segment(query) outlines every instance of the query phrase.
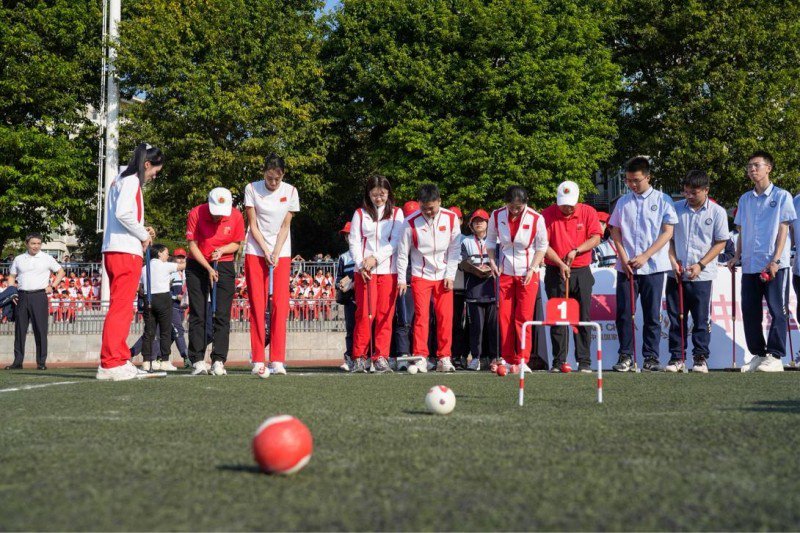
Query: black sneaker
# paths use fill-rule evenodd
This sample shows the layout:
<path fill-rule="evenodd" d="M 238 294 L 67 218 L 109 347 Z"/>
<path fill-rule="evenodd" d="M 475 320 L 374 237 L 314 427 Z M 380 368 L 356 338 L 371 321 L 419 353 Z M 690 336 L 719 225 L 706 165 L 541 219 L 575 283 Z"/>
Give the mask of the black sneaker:
<path fill-rule="evenodd" d="M 663 369 L 659 362 L 657 358 L 646 358 L 641 369 L 644 371 L 659 372 L 663 370 Z"/>
<path fill-rule="evenodd" d="M 554 359 L 551 367 L 549 371 L 551 373 L 561 373 L 561 365 L 562 365 L 561 361 Z"/>
<path fill-rule="evenodd" d="M 591 373 L 592 371 L 591 367 L 591 363 L 582 361 L 578 363 L 578 372 L 583 373 Z"/>
<path fill-rule="evenodd" d="M 611 368 L 615 371 L 620 372 L 629 372 L 632 368 L 632 360 L 629 356 L 621 354 L 617 363 Z"/>

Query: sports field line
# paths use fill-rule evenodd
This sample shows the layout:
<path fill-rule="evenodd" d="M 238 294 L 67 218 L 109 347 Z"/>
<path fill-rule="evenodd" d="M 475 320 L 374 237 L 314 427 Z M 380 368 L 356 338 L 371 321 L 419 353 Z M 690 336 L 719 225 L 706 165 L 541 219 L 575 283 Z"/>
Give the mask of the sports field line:
<path fill-rule="evenodd" d="M 54 386 L 74 384 L 78 383 L 87 382 L 85 381 L 67 381 L 63 382 L 57 382 L 42 384 L 21 386 L 12 388 L 0 389 L 0 393 L 21 391 L 49 387 Z"/>

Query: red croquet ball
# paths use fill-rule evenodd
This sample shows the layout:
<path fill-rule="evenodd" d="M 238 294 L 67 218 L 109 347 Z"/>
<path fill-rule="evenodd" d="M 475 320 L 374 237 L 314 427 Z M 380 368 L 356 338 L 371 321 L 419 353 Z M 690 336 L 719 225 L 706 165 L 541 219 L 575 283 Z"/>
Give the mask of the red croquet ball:
<path fill-rule="evenodd" d="M 293 416 L 283 415 L 269 418 L 258 428 L 253 439 L 253 454 L 256 461 L 264 472 L 272 474 L 282 474 L 287 475 L 295 473 L 303 468 L 310 460 L 313 448 L 313 438 L 307 426 Z"/>
<path fill-rule="evenodd" d="M 507 375 L 508 371 L 507 367 L 502 364 L 497 367 L 497 375 L 502 377 Z"/>

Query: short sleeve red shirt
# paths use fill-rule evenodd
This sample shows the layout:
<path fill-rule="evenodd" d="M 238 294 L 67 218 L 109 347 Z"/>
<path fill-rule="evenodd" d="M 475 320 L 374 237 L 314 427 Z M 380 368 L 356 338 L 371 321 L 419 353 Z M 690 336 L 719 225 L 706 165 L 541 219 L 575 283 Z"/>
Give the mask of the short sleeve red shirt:
<path fill-rule="evenodd" d="M 592 236 L 597 235 L 602 236 L 602 230 L 600 226 L 597 211 L 589 205 L 577 203 L 573 214 L 569 217 L 565 217 L 557 205 L 553 204 L 542 211 L 549 238 L 549 245 L 559 257 L 563 257 L 572 250 L 576 248 Z M 577 255 L 571 267 L 577 268 L 589 266 L 591 262 L 591 250 Z M 553 262 L 545 258 L 545 264 L 555 266 Z"/>
<path fill-rule="evenodd" d="M 207 202 L 194 208 L 190 211 L 187 221 L 186 238 L 190 241 L 194 240 L 204 257 L 209 261 L 212 252 L 216 249 L 231 243 L 244 241 L 245 236 L 243 216 L 239 210 L 234 208 L 229 216 L 223 217 L 216 223 L 212 217 Z M 220 261 L 225 262 L 234 260 L 234 253 L 221 256 Z"/>

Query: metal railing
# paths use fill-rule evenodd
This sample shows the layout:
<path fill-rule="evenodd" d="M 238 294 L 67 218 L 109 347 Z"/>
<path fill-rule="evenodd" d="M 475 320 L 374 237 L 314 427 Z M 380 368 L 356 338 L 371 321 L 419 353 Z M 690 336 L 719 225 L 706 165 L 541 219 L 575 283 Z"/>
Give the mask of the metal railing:
<path fill-rule="evenodd" d="M 344 331 L 344 308 L 331 299 L 308 300 L 298 299 L 290 302 L 290 310 L 287 326 L 287 332 L 333 332 Z M 92 304 L 81 308 L 67 308 L 67 312 L 59 313 L 57 309 L 49 316 L 48 335 L 90 335 L 101 334 L 105 317 L 107 302 L 82 302 Z M 230 328 L 232 332 L 249 332 L 249 308 L 247 300 L 235 299 L 232 305 Z M 142 314 L 136 311 L 130 333 L 143 333 Z M 0 335 L 13 335 L 15 326 L 13 322 L 0 323 Z M 188 329 L 188 320 L 184 318 L 184 327 Z"/>

